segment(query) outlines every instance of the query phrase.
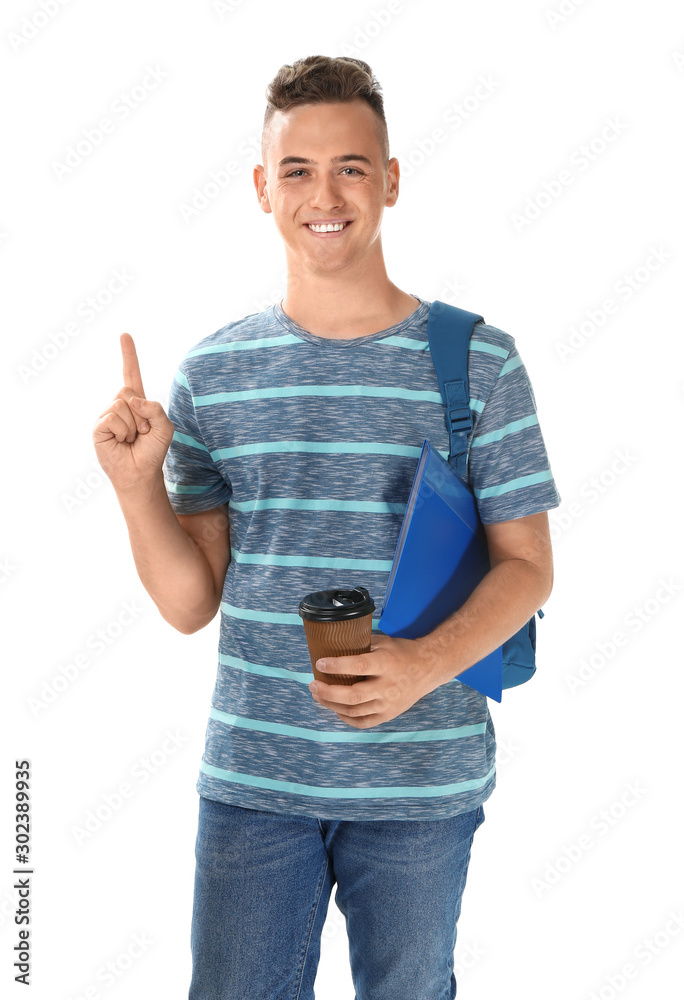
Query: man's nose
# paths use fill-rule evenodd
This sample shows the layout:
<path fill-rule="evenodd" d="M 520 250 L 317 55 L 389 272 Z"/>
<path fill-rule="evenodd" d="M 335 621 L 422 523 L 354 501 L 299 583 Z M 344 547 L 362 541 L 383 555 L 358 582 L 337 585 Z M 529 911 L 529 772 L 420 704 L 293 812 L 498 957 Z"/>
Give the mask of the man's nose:
<path fill-rule="evenodd" d="M 333 209 L 343 202 L 343 198 L 339 187 L 339 183 L 335 178 L 328 175 L 321 175 L 315 180 L 311 194 L 311 202 L 312 206 L 329 210 Z"/>

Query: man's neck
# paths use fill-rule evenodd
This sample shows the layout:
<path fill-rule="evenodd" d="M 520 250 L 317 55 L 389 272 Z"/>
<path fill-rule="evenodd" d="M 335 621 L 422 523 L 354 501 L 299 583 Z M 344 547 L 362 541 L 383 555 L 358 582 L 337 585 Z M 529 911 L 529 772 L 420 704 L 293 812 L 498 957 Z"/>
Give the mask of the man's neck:
<path fill-rule="evenodd" d="M 385 280 L 371 284 L 356 282 L 352 288 L 345 283 L 332 280 L 303 282 L 300 278 L 288 275 L 287 293 L 281 303 L 284 312 L 295 322 L 310 333 L 332 339 L 350 339 L 376 333 L 395 325 L 410 316 L 418 307 L 419 303 L 416 298 L 398 288 L 385 276 Z"/>

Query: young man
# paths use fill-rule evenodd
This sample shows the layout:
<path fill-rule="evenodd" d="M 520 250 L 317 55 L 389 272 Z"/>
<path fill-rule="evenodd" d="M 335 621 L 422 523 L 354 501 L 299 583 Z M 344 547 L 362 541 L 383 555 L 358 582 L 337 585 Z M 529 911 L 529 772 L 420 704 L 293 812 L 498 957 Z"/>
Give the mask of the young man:
<path fill-rule="evenodd" d="M 218 671 L 197 788 L 199 797 L 190 999 L 311 1000 L 331 890 L 346 921 L 357 1000 L 434 1000 L 456 996 L 453 956 L 471 845 L 495 783 L 495 734 L 485 697 L 457 680 L 457 675 L 510 637 L 543 605 L 552 588 L 552 558 L 546 511 L 560 502 L 550 470 L 529 380 L 511 336 L 490 325 L 479 324 L 469 346 L 469 382 L 474 419 L 467 469 L 485 528 L 492 568 L 463 607 L 422 640 L 396 639 L 375 631 L 369 654 L 326 659 L 331 684 L 314 684 L 298 602 L 309 592 L 340 587 L 367 586 L 379 615 L 398 534 L 424 436 L 445 455 L 450 443 L 426 330 L 429 301 L 396 288 L 386 274 L 380 234 L 383 211 L 397 202 L 400 170 L 389 149 L 380 87 L 364 61 L 316 56 L 282 67 L 270 85 L 263 134 L 263 163 L 253 170 L 260 209 L 273 214 L 287 257 L 287 291 L 281 303 L 223 327 L 188 351 L 171 386 L 168 418 L 159 403 L 146 400 L 132 340 L 123 334 L 124 386 L 94 428 L 99 461 L 114 484 L 128 527 L 138 575 L 165 619 L 185 634 L 203 628 L 221 611 Z M 334 684 L 334 671 L 367 676 L 349 687 Z"/>

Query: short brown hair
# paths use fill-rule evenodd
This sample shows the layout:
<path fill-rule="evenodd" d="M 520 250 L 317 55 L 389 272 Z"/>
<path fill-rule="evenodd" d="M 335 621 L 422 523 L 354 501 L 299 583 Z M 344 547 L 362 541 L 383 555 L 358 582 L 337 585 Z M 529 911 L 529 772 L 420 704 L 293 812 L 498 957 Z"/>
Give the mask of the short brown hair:
<path fill-rule="evenodd" d="M 317 55 L 298 59 L 291 65 L 286 64 L 281 67 L 266 89 L 267 106 L 264 117 L 262 137 L 262 156 L 265 164 L 266 151 L 270 138 L 270 123 L 275 111 L 285 111 L 294 106 L 317 103 L 349 102 L 360 97 L 370 105 L 377 118 L 377 131 L 385 169 L 389 162 L 389 140 L 381 88 L 369 65 L 362 60 L 348 57 L 332 57 Z"/>

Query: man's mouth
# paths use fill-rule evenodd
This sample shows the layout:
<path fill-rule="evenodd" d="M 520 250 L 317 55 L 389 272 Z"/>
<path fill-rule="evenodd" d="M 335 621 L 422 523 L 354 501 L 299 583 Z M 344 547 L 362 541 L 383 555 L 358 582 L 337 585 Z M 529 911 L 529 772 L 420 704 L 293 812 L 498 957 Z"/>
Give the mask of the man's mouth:
<path fill-rule="evenodd" d="M 343 232 L 351 224 L 351 220 L 341 220 L 340 222 L 330 223 L 313 224 L 309 223 L 305 224 L 306 228 L 311 232 L 317 235 L 333 235 Z"/>

